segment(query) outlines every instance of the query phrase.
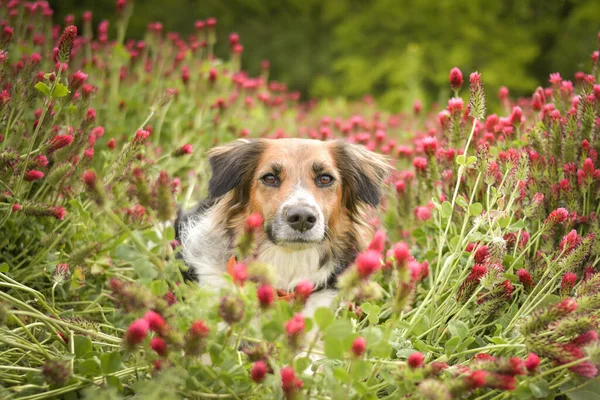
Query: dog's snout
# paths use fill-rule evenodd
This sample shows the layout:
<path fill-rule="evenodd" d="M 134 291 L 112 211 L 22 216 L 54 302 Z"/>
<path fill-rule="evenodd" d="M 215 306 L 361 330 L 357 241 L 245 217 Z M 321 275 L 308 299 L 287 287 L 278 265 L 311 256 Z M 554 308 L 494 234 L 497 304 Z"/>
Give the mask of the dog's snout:
<path fill-rule="evenodd" d="M 286 219 L 289 226 L 295 230 L 300 232 L 304 232 L 310 230 L 315 224 L 317 220 L 317 216 L 310 208 L 306 207 L 292 207 L 287 210 L 287 215 Z"/>

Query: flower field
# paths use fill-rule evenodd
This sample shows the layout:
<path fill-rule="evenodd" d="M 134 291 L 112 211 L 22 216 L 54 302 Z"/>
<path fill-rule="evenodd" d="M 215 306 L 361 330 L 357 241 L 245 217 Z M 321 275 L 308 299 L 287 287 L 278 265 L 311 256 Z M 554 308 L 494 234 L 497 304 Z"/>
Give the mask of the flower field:
<path fill-rule="evenodd" d="M 230 34 L 230 55 L 215 56 L 217 20 L 196 21 L 195 34 L 184 38 L 152 21 L 143 40 L 127 39 L 127 24 L 134 6 L 119 0 L 112 21 L 94 21 L 91 12 L 54 22 L 47 2 L 1 2 L 0 8 L 0 399 L 115 399 L 134 396 L 141 399 L 342 399 L 509 399 L 599 399 L 600 325 L 600 78 L 598 49 L 592 49 L 585 69 L 571 78 L 555 73 L 528 98 L 513 98 L 505 87 L 498 94 L 485 92 L 485 76 L 448 67 L 452 99 L 428 110 L 416 102 L 412 114 L 395 114 L 380 110 L 369 96 L 360 102 L 302 100 L 284 84 L 269 79 L 269 62 L 263 62 L 260 76 L 250 76 L 242 70 L 243 38 Z M 310 283 L 299 284 L 290 301 L 277 299 L 268 267 L 248 260 L 234 269 L 235 289 L 217 296 L 187 280 L 173 226 L 178 209 L 191 209 L 206 193 L 210 170 L 205 154 L 210 147 L 242 137 L 346 139 L 388 156 L 395 169 L 387 185 L 370 244 L 339 279 L 339 301 L 307 318 L 298 313 L 312 290 Z M 252 236 L 260 233 L 260 221 L 249 215 L 243 250 L 251 253 Z M 486 98 L 500 96 L 501 114 L 486 112 Z M 117 32 L 116 40 L 109 40 L 109 28 Z"/>

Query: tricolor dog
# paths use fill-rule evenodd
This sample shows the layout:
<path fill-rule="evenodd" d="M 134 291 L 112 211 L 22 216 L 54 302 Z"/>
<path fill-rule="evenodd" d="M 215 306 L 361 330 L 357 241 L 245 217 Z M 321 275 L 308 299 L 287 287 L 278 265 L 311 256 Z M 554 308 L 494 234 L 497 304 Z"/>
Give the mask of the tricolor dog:
<path fill-rule="evenodd" d="M 368 224 L 369 211 L 379 204 L 385 179 L 390 169 L 387 160 L 361 146 L 341 140 L 325 141 L 298 139 L 266 139 L 246 140 L 242 139 L 213 149 L 208 154 L 212 172 L 208 187 L 208 198 L 191 212 L 179 218 L 176 224 L 184 261 L 199 284 L 215 288 L 223 287 L 227 281 L 224 277 L 228 261 L 234 252 L 236 238 L 244 231 L 246 216 L 257 212 L 265 219 L 262 228 L 256 237 L 256 259 L 271 266 L 277 289 L 292 291 L 298 282 L 307 279 L 313 282 L 315 288 L 303 311 L 310 316 L 316 308 L 329 305 L 335 294 L 336 277 L 353 262 L 357 253 L 366 247 L 373 234 L 372 228 Z"/>

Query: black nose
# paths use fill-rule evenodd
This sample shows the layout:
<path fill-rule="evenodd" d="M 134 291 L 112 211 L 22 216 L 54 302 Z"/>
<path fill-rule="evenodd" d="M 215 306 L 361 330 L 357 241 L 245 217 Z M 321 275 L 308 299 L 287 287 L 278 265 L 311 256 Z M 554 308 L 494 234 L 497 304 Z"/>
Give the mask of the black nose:
<path fill-rule="evenodd" d="M 316 216 L 310 208 L 306 207 L 293 207 L 288 210 L 287 215 L 287 222 L 293 229 L 297 231 L 304 232 L 312 228 L 315 224 L 317 219 Z"/>

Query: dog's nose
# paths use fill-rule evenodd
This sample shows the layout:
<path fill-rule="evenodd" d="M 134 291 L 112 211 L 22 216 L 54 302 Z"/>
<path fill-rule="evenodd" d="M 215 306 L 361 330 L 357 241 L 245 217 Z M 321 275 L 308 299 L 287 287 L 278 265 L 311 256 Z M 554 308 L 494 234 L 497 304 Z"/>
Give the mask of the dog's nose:
<path fill-rule="evenodd" d="M 287 215 L 287 222 L 293 229 L 297 231 L 304 232 L 310 229 L 315 225 L 317 218 L 313 211 L 307 207 L 293 207 L 288 210 Z"/>

